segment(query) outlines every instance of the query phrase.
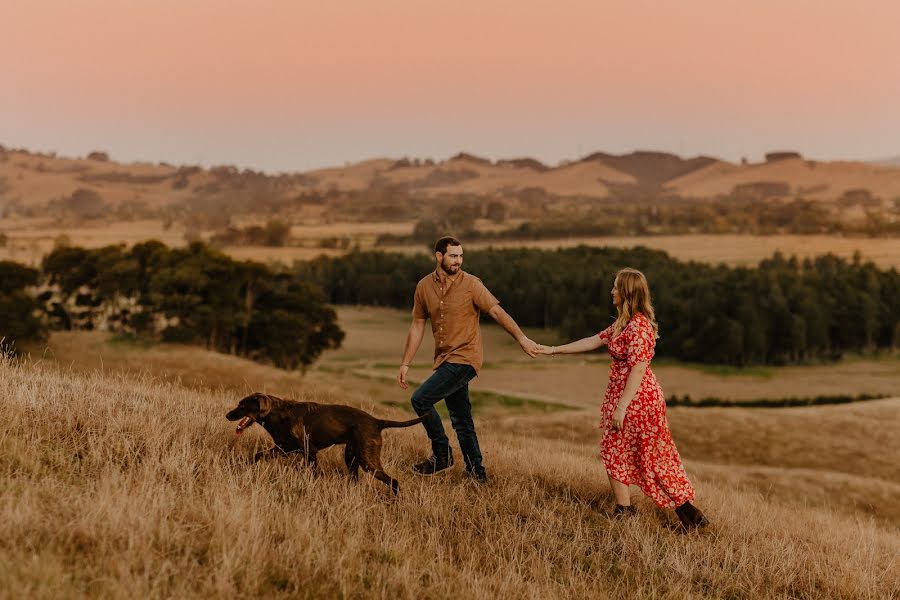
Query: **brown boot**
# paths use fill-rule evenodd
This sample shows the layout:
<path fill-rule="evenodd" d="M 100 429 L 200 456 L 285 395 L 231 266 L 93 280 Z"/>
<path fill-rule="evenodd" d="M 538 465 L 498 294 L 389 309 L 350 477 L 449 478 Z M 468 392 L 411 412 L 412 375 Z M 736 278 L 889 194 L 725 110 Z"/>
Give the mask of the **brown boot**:
<path fill-rule="evenodd" d="M 689 502 L 686 502 L 674 510 L 680 521 L 684 530 L 689 531 L 693 529 L 706 527 L 710 522 L 703 513 L 696 507 Z"/>
<path fill-rule="evenodd" d="M 616 504 L 611 516 L 615 519 L 622 519 L 631 516 L 636 515 L 636 507 L 632 505 L 622 505 Z"/>

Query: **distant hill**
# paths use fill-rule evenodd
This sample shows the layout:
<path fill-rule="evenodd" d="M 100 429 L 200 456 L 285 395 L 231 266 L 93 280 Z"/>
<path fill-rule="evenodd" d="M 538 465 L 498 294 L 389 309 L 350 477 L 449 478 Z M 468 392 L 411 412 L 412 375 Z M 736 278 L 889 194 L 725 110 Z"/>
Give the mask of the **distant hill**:
<path fill-rule="evenodd" d="M 900 158 L 879 163 L 810 161 L 793 152 L 772 152 L 764 162 L 736 164 L 708 156 L 685 158 L 664 152 L 638 151 L 621 155 L 598 152 L 552 167 L 532 158 L 522 157 L 494 161 L 464 152 L 445 160 L 377 158 L 347 165 L 288 174 L 271 175 L 227 166 L 209 168 L 146 163 L 118 163 L 99 150 L 84 158 L 69 158 L 0 147 L 0 211 L 7 213 L 24 209 L 122 211 L 133 216 L 178 206 L 189 210 L 252 208 L 272 208 L 316 194 L 343 194 L 375 190 L 402 190 L 405 195 L 426 196 L 461 194 L 503 198 L 526 190 L 540 190 L 546 195 L 558 198 L 606 198 L 624 190 L 632 197 L 675 196 L 699 199 L 727 196 L 747 189 L 828 202 L 839 200 L 847 194 L 889 202 L 900 197 Z"/>
<path fill-rule="evenodd" d="M 638 183 L 646 185 L 661 185 L 668 181 L 710 165 L 724 162 L 714 158 L 703 156 L 687 159 L 683 159 L 673 154 L 649 151 L 638 151 L 625 155 L 614 155 L 601 152 L 594 153 L 584 158 L 579 162 L 598 162 L 633 176 Z"/>
<path fill-rule="evenodd" d="M 891 158 L 879 159 L 871 161 L 867 163 L 881 166 L 900 167 L 900 156 L 896 156 Z"/>

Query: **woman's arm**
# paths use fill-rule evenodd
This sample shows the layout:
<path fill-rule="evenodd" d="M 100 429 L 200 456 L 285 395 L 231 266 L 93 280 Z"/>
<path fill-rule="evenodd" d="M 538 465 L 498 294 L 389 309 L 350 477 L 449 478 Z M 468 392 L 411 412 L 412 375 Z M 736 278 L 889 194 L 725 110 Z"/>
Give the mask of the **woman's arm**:
<path fill-rule="evenodd" d="M 557 354 L 570 354 L 588 352 L 600 348 L 606 341 L 598 335 L 594 335 L 589 337 L 560 346 L 550 346 L 538 345 L 538 353 L 550 355 Z"/>
<path fill-rule="evenodd" d="M 636 395 L 640 387 L 641 382 L 650 362 L 640 361 L 634 364 L 630 371 L 620 400 L 612 416 L 612 428 L 615 430 L 621 429 L 623 424 L 628 407 Z"/>

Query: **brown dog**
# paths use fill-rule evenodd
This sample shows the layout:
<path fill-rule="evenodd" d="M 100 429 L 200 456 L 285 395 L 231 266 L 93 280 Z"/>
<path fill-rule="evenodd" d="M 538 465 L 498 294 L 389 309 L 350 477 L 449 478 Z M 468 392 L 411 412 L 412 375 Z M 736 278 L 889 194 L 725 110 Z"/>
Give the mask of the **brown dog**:
<path fill-rule="evenodd" d="M 399 493 L 399 482 L 385 473 L 381 463 L 382 438 L 381 431 L 386 428 L 408 427 L 420 423 L 423 417 L 401 422 L 379 419 L 361 410 L 349 406 L 299 402 L 261 393 L 254 393 L 242 399 L 235 408 L 225 415 L 229 421 L 240 420 L 236 430 L 238 434 L 255 422 L 263 426 L 276 444 L 272 449 L 255 454 L 254 462 L 268 455 L 299 453 L 315 468 L 318 451 L 336 444 L 345 444 L 345 462 L 352 477 L 357 480 L 359 466 L 390 486 L 394 494 Z"/>

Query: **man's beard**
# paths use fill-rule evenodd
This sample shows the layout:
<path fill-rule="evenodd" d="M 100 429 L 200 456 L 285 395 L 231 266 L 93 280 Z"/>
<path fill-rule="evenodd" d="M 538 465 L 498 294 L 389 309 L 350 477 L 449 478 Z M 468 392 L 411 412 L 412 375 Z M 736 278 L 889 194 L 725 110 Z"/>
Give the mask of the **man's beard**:
<path fill-rule="evenodd" d="M 453 275 L 459 271 L 459 265 L 450 265 L 446 259 L 442 261 L 442 269 L 448 274 Z"/>

